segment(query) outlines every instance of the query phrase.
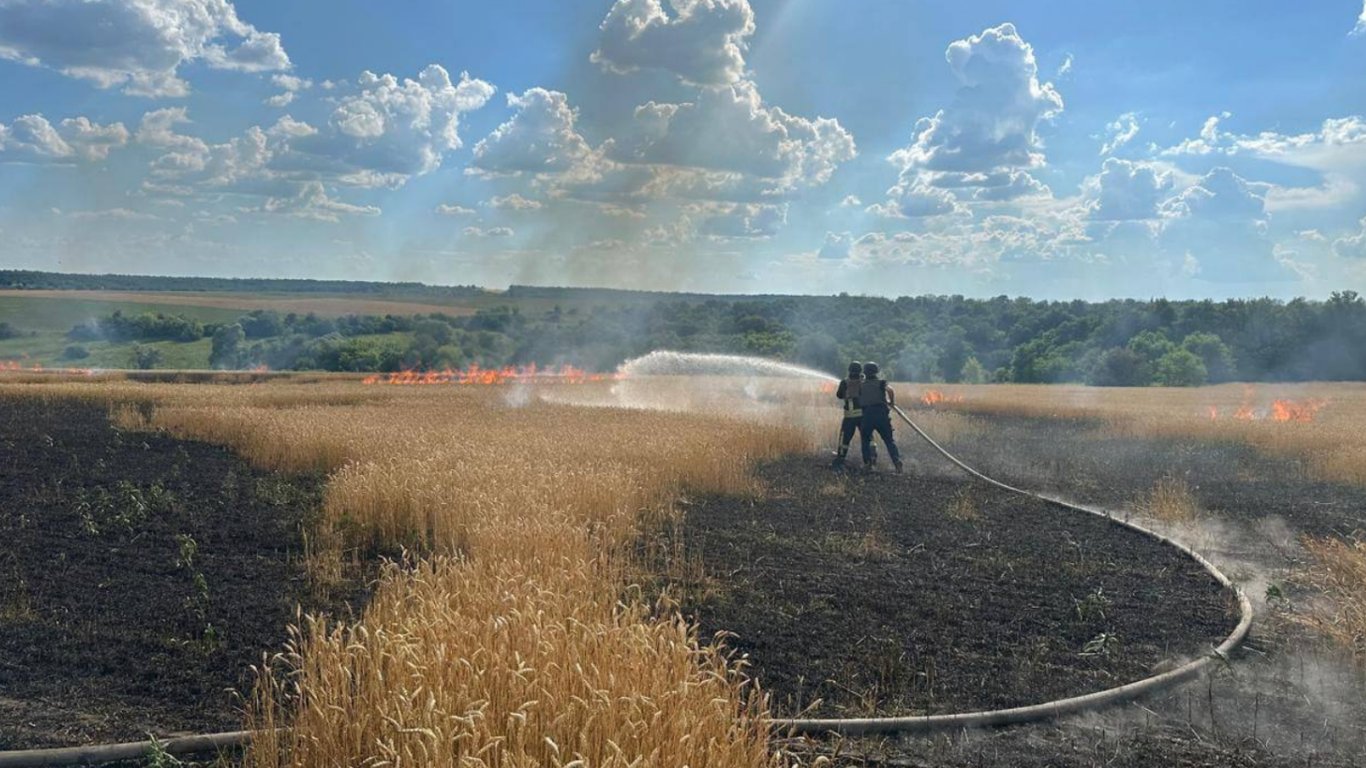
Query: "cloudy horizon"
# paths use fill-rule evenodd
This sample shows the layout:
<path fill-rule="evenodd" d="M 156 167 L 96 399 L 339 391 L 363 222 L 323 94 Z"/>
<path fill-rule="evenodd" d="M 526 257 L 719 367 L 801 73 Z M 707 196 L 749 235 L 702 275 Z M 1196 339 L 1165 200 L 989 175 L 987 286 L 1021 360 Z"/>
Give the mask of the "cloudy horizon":
<path fill-rule="evenodd" d="M 588 4 L 519 0 L 487 8 L 420 2 L 380 11 L 358 1 L 286 4 L 242 0 L 0 0 L 0 237 L 3 267 L 76 272 L 375 280 L 502 286 L 519 283 L 735 293 L 1004 294 L 1060 299 L 1324 296 L 1366 284 L 1366 14 L 1362 0 L 1331 0 L 1306 11 L 1271 2 L 1155 3 L 1117 9 L 1071 0 L 1037 8 L 991 0 L 948 7 L 884 0 L 834 4 L 803 0 L 621 0 Z"/>

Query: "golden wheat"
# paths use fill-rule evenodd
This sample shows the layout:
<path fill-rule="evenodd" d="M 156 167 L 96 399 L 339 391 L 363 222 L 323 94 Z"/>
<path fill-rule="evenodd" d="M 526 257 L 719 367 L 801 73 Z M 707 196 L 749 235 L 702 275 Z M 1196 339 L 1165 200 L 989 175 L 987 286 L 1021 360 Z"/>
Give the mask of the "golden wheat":
<path fill-rule="evenodd" d="M 245 758 L 247 766 L 392 765 L 676 765 L 768 766 L 786 759 L 770 748 L 762 699 L 715 646 L 703 645 L 677 616 L 658 618 L 637 601 L 623 598 L 627 544 L 682 490 L 756 493 L 748 467 L 753 461 L 810 446 L 800 431 L 742 419 L 529 402 L 518 408 L 501 388 L 363 388 L 356 382 L 327 381 L 302 389 L 285 380 L 249 385 L 175 385 L 112 381 L 0 387 L 0 399 L 19 392 L 46 397 L 75 397 L 109 406 L 116 424 L 128 429 L 164 429 L 178 436 L 228 445 L 261 467 L 329 472 L 322 527 L 311 534 L 309 563 L 336 565 L 339 546 L 395 552 L 404 547 L 431 556 L 388 567 L 360 622 L 334 627 L 317 620 L 300 628 L 293 652 L 262 668 L 248 714 L 259 737 Z"/>

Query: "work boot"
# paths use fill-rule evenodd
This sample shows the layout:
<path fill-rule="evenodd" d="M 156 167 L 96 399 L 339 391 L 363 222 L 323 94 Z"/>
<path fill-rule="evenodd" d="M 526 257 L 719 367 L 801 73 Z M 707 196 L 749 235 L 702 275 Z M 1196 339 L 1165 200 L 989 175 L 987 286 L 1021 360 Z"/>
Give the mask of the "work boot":
<path fill-rule="evenodd" d="M 894 463 L 895 472 L 898 474 L 903 474 L 904 465 L 902 461 L 896 460 Z"/>
<path fill-rule="evenodd" d="M 831 469 L 839 469 L 845 467 L 845 456 L 841 455 L 837 455 L 832 461 L 830 465 Z"/>

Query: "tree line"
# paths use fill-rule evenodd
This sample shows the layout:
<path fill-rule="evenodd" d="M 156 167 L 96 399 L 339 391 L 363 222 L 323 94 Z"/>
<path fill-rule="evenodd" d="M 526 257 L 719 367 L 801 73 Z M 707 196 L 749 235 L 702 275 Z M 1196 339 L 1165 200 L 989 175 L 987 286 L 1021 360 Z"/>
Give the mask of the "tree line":
<path fill-rule="evenodd" d="M 1322 301 L 1290 300 L 1048 302 L 1006 297 L 978 300 L 951 295 L 889 299 L 851 296 L 676 299 L 665 294 L 635 301 L 581 305 L 529 311 L 510 303 L 463 317 L 444 314 L 328 317 L 309 314 L 252 311 L 233 323 L 207 324 L 181 315 L 117 313 L 71 330 L 73 340 L 135 341 L 212 339 L 212 364 L 223 369 L 265 365 L 277 370 L 387 371 L 452 367 L 567 363 L 593 370 L 610 370 L 624 360 L 656 349 L 760 355 L 837 372 L 851 359 L 876 360 L 896 379 L 929 382 L 1083 382 L 1102 386 L 1189 385 L 1234 381 L 1366 380 L 1366 299 L 1348 290 Z"/>

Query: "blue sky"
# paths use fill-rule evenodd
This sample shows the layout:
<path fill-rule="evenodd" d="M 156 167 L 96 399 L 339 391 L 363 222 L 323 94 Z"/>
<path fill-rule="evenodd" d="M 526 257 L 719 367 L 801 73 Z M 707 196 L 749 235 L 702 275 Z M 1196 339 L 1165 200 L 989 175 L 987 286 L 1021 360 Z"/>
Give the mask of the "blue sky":
<path fill-rule="evenodd" d="M 501 3 L 217 0 L 0 0 L 0 265 L 66 271 L 402 280 L 499 286 L 515 282 L 723 292 L 1022 295 L 1048 298 L 1322 296 L 1366 284 L 1366 14 L 1360 0 L 1103 3 L 1056 0 L 1048 3 L 770 0 L 509 0 Z"/>

